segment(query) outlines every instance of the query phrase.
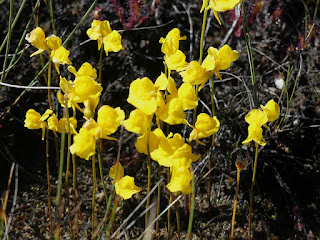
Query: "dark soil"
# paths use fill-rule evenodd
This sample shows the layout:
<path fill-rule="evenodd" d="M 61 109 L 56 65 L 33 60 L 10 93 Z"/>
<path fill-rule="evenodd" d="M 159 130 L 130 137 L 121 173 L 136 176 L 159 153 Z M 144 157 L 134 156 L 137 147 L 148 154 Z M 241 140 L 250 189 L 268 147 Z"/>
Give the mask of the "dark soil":
<path fill-rule="evenodd" d="M 258 104 L 265 104 L 271 97 L 281 105 L 281 116 L 266 133 L 267 146 L 260 148 L 253 206 L 253 226 L 255 239 L 320 239 L 320 89 L 320 77 L 319 18 L 312 22 L 316 1 L 304 1 L 293 0 L 277 1 L 264 1 L 264 6 L 255 16 L 253 3 L 245 3 L 258 87 Z M 221 73 L 223 80 L 215 80 L 216 114 L 221 123 L 213 155 L 212 187 L 210 205 L 208 199 L 208 177 L 202 178 L 207 174 L 211 139 L 206 140 L 206 146 L 193 145 L 194 152 L 203 156 L 194 165 L 196 172 L 196 205 L 193 229 L 193 239 L 228 239 L 231 231 L 231 221 L 236 182 L 235 159 L 247 162 L 246 168 L 241 172 L 240 190 L 237 210 L 235 235 L 237 239 L 247 238 L 249 201 L 254 152 L 253 144 L 246 147 L 241 144 L 247 135 L 247 124 L 244 120 L 245 115 L 253 108 L 251 94 L 253 90 L 246 44 L 241 24 L 237 24 L 225 42 L 238 51 L 241 56 L 226 73 Z M 159 39 L 175 26 L 189 39 L 181 42 L 180 49 L 187 55 L 187 62 L 199 58 L 199 42 L 202 19 L 200 1 L 161 0 L 154 13 L 149 8 L 141 10 L 141 22 L 129 21 L 130 16 L 129 7 L 125 5 L 128 1 L 120 1 L 119 6 L 125 9 L 124 21 L 120 21 L 112 0 L 98 1 L 101 18 L 109 20 L 113 30 L 127 29 L 121 32 L 125 50 L 104 56 L 102 71 L 104 92 L 101 103 L 115 107 L 120 106 L 128 114 L 133 108 L 126 100 L 130 83 L 137 78 L 146 77 L 155 80 L 163 69 L 163 55 L 160 50 Z M 49 239 L 49 223 L 45 160 L 45 141 L 41 141 L 41 130 L 32 131 L 23 127 L 26 110 L 33 108 L 42 113 L 48 107 L 46 90 L 30 90 L 17 103 L 12 105 L 22 90 L 2 86 L 0 90 L 0 159 L 1 163 L 0 186 L 1 191 L 6 190 L 10 167 L 14 161 L 19 168 L 17 204 L 13 210 L 9 239 Z M 147 178 L 146 157 L 137 153 L 134 148 L 135 136 L 124 130 L 121 158 L 126 174 L 135 176 L 136 184 L 145 190 L 128 200 L 121 202 L 116 221 L 116 229 L 146 195 Z M 53 1 L 54 15 L 57 35 L 65 39 L 88 9 L 92 1 Z M 66 47 L 71 53 L 71 60 L 77 69 L 86 61 L 98 68 L 99 54 L 96 41 L 87 42 L 86 31 L 94 17 L 92 13 L 76 32 Z M 91 204 L 92 182 L 91 163 L 78 158 L 78 176 L 81 199 L 82 219 L 79 224 L 81 240 L 91 236 Z M 38 57 L 28 57 L 35 49 L 31 46 L 5 78 L 7 83 L 27 86 L 42 67 Z M 222 15 L 222 27 L 212 15 L 204 49 L 210 46 L 219 47 L 227 34 L 235 18 L 230 10 Z M 14 30 L 10 52 L 14 52 L 36 0 L 28 1 Z M 103 155 L 104 173 L 107 177 L 109 169 L 116 159 L 118 147 L 115 142 L 105 142 Z M 8 27 L 9 5 L 7 0 L 0 5 L 0 43 L 4 38 Z M 39 24 L 49 36 L 52 31 L 49 14 L 46 4 L 42 1 L 38 16 Z M 53 134 L 50 138 L 51 151 L 50 158 L 52 196 L 55 196 L 57 172 Z M 197 112 L 207 112 L 210 108 L 210 88 L 207 84 L 199 94 L 203 102 Z M 102 188 L 100 183 L 96 210 L 98 222 L 102 220 L 106 208 Z M 127 231 L 128 239 L 134 239 L 144 231 L 144 216 Z M 275 86 L 275 78 L 288 78 L 288 97 L 293 91 L 291 104 L 287 107 L 287 93 Z M 179 207 L 183 238 L 186 232 L 189 217 L 184 214 L 184 200 L 180 200 Z M 65 211 L 61 231 L 62 240 L 70 238 L 67 213 Z M 160 239 L 166 239 L 166 214 L 160 221 Z M 306 41 L 302 41 L 305 34 L 305 13 L 313 30 Z M 12 205 L 15 177 L 13 177 L 7 213 Z M 163 190 L 161 210 L 167 206 L 167 192 Z M 175 214 L 172 210 L 172 228 L 176 233 Z M 63 76 L 72 77 L 64 66 L 61 70 Z M 45 86 L 45 81 L 42 75 L 36 85 Z M 157 167 L 154 163 L 153 184 L 157 176 Z M 0 57 L 1 70 L 4 57 L 4 49 Z M 14 8 L 16 12 L 20 4 L 16 2 Z M 52 85 L 59 85 L 57 77 Z M 33 21 L 29 31 L 36 27 Z M 9 114 L 4 115 L 11 105 Z M 290 67 L 290 76 L 286 73 Z M 171 131 L 182 129 L 178 127 Z M 115 137 L 120 135 L 119 130 Z"/>

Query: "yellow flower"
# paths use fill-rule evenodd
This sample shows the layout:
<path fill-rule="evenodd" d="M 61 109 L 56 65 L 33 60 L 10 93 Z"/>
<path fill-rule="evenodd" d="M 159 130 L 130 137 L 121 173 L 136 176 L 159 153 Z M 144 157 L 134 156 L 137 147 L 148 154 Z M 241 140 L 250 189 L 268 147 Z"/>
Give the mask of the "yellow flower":
<path fill-rule="evenodd" d="M 184 83 L 179 87 L 178 92 L 178 97 L 182 102 L 183 106 L 183 110 L 193 109 L 194 108 L 198 105 L 198 101 L 199 99 L 196 95 L 195 90 L 191 84 L 189 83 Z"/>
<path fill-rule="evenodd" d="M 245 120 L 249 125 L 254 124 L 260 127 L 265 124 L 266 124 L 268 120 L 267 113 L 264 112 L 264 111 L 257 109 L 253 109 L 246 115 Z"/>
<path fill-rule="evenodd" d="M 105 37 L 112 32 L 109 21 L 105 20 L 106 21 L 93 20 L 93 21 L 91 24 L 91 29 L 90 27 L 87 31 L 87 35 L 88 35 L 90 39 L 99 41 L 98 42 L 98 49 L 99 51 L 103 42 L 103 37 Z"/>
<path fill-rule="evenodd" d="M 51 51 L 49 51 L 50 57 L 52 61 L 55 65 L 55 67 L 58 73 L 60 73 L 58 64 L 63 64 L 61 65 L 68 64 L 72 64 L 68 57 L 69 57 L 70 52 L 62 46 L 62 40 L 58 37 L 54 35 L 50 35 L 52 36 L 46 38 L 46 40 L 47 44 Z"/>
<path fill-rule="evenodd" d="M 168 101 L 162 109 L 161 111 L 157 111 L 156 114 L 159 119 L 171 125 L 181 124 L 184 122 L 186 115 L 184 112 L 183 106 L 183 102 L 178 98 L 171 98 L 173 99 L 169 99 Z"/>
<path fill-rule="evenodd" d="M 113 30 L 112 32 L 105 37 L 103 39 L 103 43 L 105 52 L 108 57 L 108 52 L 119 52 L 119 51 L 124 49 L 121 42 L 122 37 L 121 36 L 117 31 Z"/>
<path fill-rule="evenodd" d="M 208 53 L 207 57 L 203 60 L 202 67 L 203 67 L 208 71 L 213 71 L 221 80 L 221 77 L 219 71 L 228 69 L 230 67 L 232 62 L 237 60 L 239 56 L 238 52 L 236 50 L 232 50 L 229 45 L 224 45 L 223 47 L 218 50 L 218 49 L 211 47 L 208 49 Z"/>
<path fill-rule="evenodd" d="M 75 67 L 71 66 L 68 66 L 68 70 L 76 76 L 74 77 L 86 76 L 90 77 L 94 79 L 98 78 L 97 77 L 97 73 L 96 69 L 94 69 L 90 63 L 86 62 L 82 64 L 78 71 L 76 71 Z"/>
<path fill-rule="evenodd" d="M 152 119 L 150 115 L 147 115 L 144 113 L 139 109 L 134 109 L 136 110 L 131 111 L 130 115 L 128 119 L 124 121 L 123 125 L 126 129 L 128 131 L 143 135 L 147 130 L 151 123 Z"/>
<path fill-rule="evenodd" d="M 96 141 L 96 137 L 86 128 L 82 127 L 79 132 L 79 133 L 74 136 L 74 142 L 70 147 L 70 153 L 75 154 L 81 158 L 88 160 L 91 156 L 95 154 Z"/>
<path fill-rule="evenodd" d="M 179 41 L 181 40 L 185 40 L 186 38 L 186 36 L 181 37 L 180 35 L 180 31 L 178 28 L 174 28 L 167 34 L 166 38 L 163 38 L 161 37 L 159 42 L 163 44 L 162 45 L 161 50 L 164 54 L 169 56 L 173 54 L 178 50 L 179 50 Z"/>
<path fill-rule="evenodd" d="M 180 72 L 180 74 L 183 78 L 183 82 L 192 84 L 193 85 L 197 85 L 201 84 L 201 88 L 207 81 L 210 77 L 210 72 L 208 71 L 196 61 L 191 61 L 188 65 L 185 71 Z"/>
<path fill-rule="evenodd" d="M 50 57 L 51 55 L 52 62 L 53 62 L 58 73 L 60 73 L 59 69 L 59 65 L 58 64 L 64 65 L 65 64 L 71 65 L 73 63 L 69 60 L 68 56 L 69 58 L 70 51 L 69 51 L 62 46 L 55 50 L 52 51 Z"/>
<path fill-rule="evenodd" d="M 100 84 L 98 83 L 92 78 L 88 76 L 78 76 L 73 83 L 74 87 L 74 94 L 71 100 L 77 102 L 77 103 L 86 101 L 87 99 L 88 101 L 90 97 L 95 97 L 100 96 L 103 89 L 102 88 Z"/>
<path fill-rule="evenodd" d="M 44 139 L 45 129 L 47 127 L 47 123 L 44 121 L 52 114 L 52 110 L 48 109 L 45 112 L 42 116 L 37 112 L 33 109 L 29 109 L 26 114 L 26 117 L 24 126 L 28 128 L 29 129 L 42 129 L 42 140 Z"/>
<path fill-rule="evenodd" d="M 118 181 L 122 178 L 124 177 L 124 171 L 123 167 L 119 161 L 118 164 L 113 165 L 110 169 L 109 175 L 110 177 L 111 178 L 117 181 Z"/>
<path fill-rule="evenodd" d="M 220 123 L 216 117 L 215 115 L 212 119 L 209 115 L 208 115 L 204 113 L 201 113 L 197 116 L 197 120 L 194 127 L 190 125 L 193 129 L 191 133 L 190 132 L 189 140 L 187 141 L 191 142 L 193 140 L 202 145 L 206 145 L 201 142 L 200 143 L 199 139 L 208 137 L 215 133 L 219 130 L 220 124 Z"/>
<path fill-rule="evenodd" d="M 28 34 L 27 34 L 25 39 L 35 47 L 40 49 L 29 56 L 31 57 L 38 54 L 39 54 L 44 51 L 47 51 L 48 49 L 47 42 L 46 44 L 45 34 L 43 30 L 39 27 L 37 27 Z"/>
<path fill-rule="evenodd" d="M 192 188 L 190 182 L 192 180 L 192 176 L 188 167 L 184 166 L 180 167 L 180 168 L 173 170 L 170 183 L 166 186 L 171 192 L 175 193 L 179 191 L 183 192 L 181 193 L 184 194 L 188 194 L 192 192 Z"/>
<path fill-rule="evenodd" d="M 153 132 L 156 136 L 157 137 L 159 142 L 158 147 L 151 152 L 151 158 L 159 163 L 159 165 L 167 167 L 172 167 L 172 161 L 173 155 L 176 149 L 172 148 L 171 144 L 173 144 L 176 148 L 179 146 L 181 147 L 184 143 L 182 137 L 180 140 L 177 134 L 176 138 L 172 138 L 173 134 L 171 133 L 167 138 L 161 129 L 157 127 Z M 169 139 L 173 139 L 170 145 Z"/>
<path fill-rule="evenodd" d="M 258 125 L 254 123 L 253 123 L 249 125 L 248 130 L 248 136 L 241 144 L 248 145 L 252 140 L 259 144 L 259 145 L 264 146 L 266 145 L 266 141 L 263 138 L 262 134 L 263 130 L 262 130 L 261 126 Z"/>
<path fill-rule="evenodd" d="M 138 152 L 148 155 L 148 137 L 149 139 L 149 149 L 150 153 L 157 149 L 159 145 L 159 140 L 157 136 L 152 132 L 149 132 L 148 134 L 147 130 L 143 135 L 139 136 L 136 141 L 135 146 Z M 149 136 L 147 135 L 149 134 Z"/>
<path fill-rule="evenodd" d="M 147 115 L 151 115 L 152 114 L 156 111 L 157 107 L 157 90 L 152 82 L 149 78 L 145 77 L 141 79 L 139 79 L 139 78 L 135 80 L 130 84 L 129 95 L 127 101 L 134 106 L 139 109 Z"/>
<path fill-rule="evenodd" d="M 168 79 L 164 73 L 162 71 L 161 74 L 156 80 L 154 84 L 154 86 L 160 90 L 166 90 L 168 86 Z"/>
<path fill-rule="evenodd" d="M 192 153 L 192 147 L 186 143 L 185 142 L 182 146 L 175 150 L 172 160 L 172 169 L 170 170 L 174 171 L 174 170 L 184 166 L 188 168 L 191 166 L 191 163 L 196 161 L 201 157 Z"/>
<path fill-rule="evenodd" d="M 140 192 L 142 189 L 138 187 L 134 184 L 134 178 L 129 176 L 125 176 L 122 178 L 118 181 L 117 180 L 115 184 L 116 194 L 125 199 L 125 200 L 131 198 L 133 194 Z"/>
<path fill-rule="evenodd" d="M 203 4 L 201 9 L 200 11 L 201 13 L 208 5 L 208 8 L 210 8 L 213 12 L 220 25 L 221 25 L 221 21 L 220 20 L 217 12 L 223 12 L 229 10 L 231 10 L 241 2 L 241 0 L 210 0 L 209 5 L 208 4 L 208 2 L 209 0 L 203 0 Z"/>
<path fill-rule="evenodd" d="M 47 121 L 48 123 L 48 129 L 49 129 L 56 132 L 63 133 L 68 133 L 68 128 L 69 130 L 68 124 L 68 122 L 67 118 L 62 118 L 58 120 L 58 119 L 54 113 L 53 113 L 51 117 L 49 117 Z M 69 119 L 70 129 L 70 133 L 73 134 L 77 134 L 76 130 L 75 130 L 77 126 L 77 121 L 74 117 L 70 117 Z"/>
<path fill-rule="evenodd" d="M 192 154 L 192 147 L 185 143 L 181 135 L 179 134 L 173 134 L 171 133 L 166 137 L 160 128 L 156 128 L 153 132 L 158 139 L 159 143 L 157 147 L 152 151 L 150 155 L 153 160 L 158 162 L 162 166 L 169 167 L 178 168 L 182 166 L 190 167 L 191 163 L 198 160 L 199 156 Z"/>
<path fill-rule="evenodd" d="M 98 42 L 98 50 L 100 50 L 103 43 L 103 45 L 107 56 L 109 52 L 117 52 L 124 49 L 121 43 L 121 35 L 116 31 L 111 29 L 109 21 L 105 20 L 105 21 L 92 20 L 94 21 L 91 24 L 91 29 L 90 27 L 87 31 L 87 35 L 88 35 L 90 39 L 97 40 Z"/>
<path fill-rule="evenodd" d="M 124 171 L 122 166 L 119 161 L 119 163 L 111 167 L 110 171 L 109 176 L 116 181 L 115 186 L 116 194 L 126 200 L 127 199 L 131 198 L 133 194 L 140 192 L 142 189 L 138 187 L 134 184 L 134 178 L 129 176 L 124 176 Z"/>
<path fill-rule="evenodd" d="M 56 50 L 62 46 L 62 42 L 61 38 L 54 35 L 50 35 L 52 36 L 46 38 L 46 42 L 47 44 L 51 51 L 52 50 Z"/>
<path fill-rule="evenodd" d="M 167 65 L 170 70 L 175 70 L 179 72 L 185 70 L 188 65 L 189 64 L 185 61 L 186 59 L 186 57 L 182 51 L 178 50 L 175 53 L 169 56 L 167 54 L 164 58 L 164 59 Z"/>
<path fill-rule="evenodd" d="M 277 104 L 272 98 L 265 106 L 261 105 L 260 106 L 265 113 L 267 114 L 268 122 L 274 121 L 279 118 L 280 114 L 280 108 L 278 104 Z"/>
<path fill-rule="evenodd" d="M 180 89 L 176 89 L 176 85 L 174 81 L 171 77 L 169 77 L 168 82 L 168 91 L 170 94 L 167 99 L 168 102 L 172 99 L 177 98 L 181 101 L 183 110 L 193 109 L 194 108 L 198 105 L 198 101 L 199 99 L 196 95 L 195 90 L 191 84 L 189 83 L 184 83 L 178 88 Z M 160 110 L 156 112 L 161 112 Z"/>
<path fill-rule="evenodd" d="M 115 109 L 107 105 L 101 106 L 98 112 L 97 122 L 101 128 L 102 132 L 102 137 L 103 137 L 107 136 L 116 132 L 120 124 L 124 121 L 125 115 L 123 109 L 122 111 L 120 107 L 115 108 Z"/>

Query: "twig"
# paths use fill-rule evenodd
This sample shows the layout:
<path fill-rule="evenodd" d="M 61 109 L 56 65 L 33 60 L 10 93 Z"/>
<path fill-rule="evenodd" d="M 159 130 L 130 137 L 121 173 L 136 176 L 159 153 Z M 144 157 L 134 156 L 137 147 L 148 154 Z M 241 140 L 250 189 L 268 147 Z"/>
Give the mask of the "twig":
<path fill-rule="evenodd" d="M 13 200 L 12 205 L 8 219 L 6 228 L 5 233 L 3 237 L 3 240 L 5 240 L 6 239 L 9 232 L 10 226 L 13 216 L 14 211 L 15 209 L 17 197 L 18 191 L 18 170 L 19 166 L 17 162 L 16 164 L 15 169 L 15 186 Z"/>

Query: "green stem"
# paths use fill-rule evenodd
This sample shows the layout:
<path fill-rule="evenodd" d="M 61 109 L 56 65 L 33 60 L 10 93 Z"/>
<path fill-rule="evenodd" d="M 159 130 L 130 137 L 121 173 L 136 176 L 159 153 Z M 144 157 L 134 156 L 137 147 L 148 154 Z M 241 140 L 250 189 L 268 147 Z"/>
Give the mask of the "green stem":
<path fill-rule="evenodd" d="M 85 14 L 76 26 L 72 31 L 67 38 L 62 44 L 63 46 L 68 42 L 75 32 L 80 26 L 87 17 L 91 12 L 93 8 L 97 2 L 99 0 L 94 0 L 94 1 L 89 8 Z"/>
<path fill-rule="evenodd" d="M 12 23 L 11 30 L 12 32 L 12 30 L 16 24 L 25 5 L 27 1 L 28 0 L 24 0 L 21 4 L 15 18 Z M 2 52 L 2 48 L 3 50 L 5 44 L 9 37 L 9 30 L 8 32 L 0 47 L 0 52 Z M 37 6 L 40 0 L 38 0 L 36 4 L 34 5 Z M 33 17 L 34 13 L 33 13 L 31 17 L 31 18 Z"/>
<path fill-rule="evenodd" d="M 200 50 L 199 63 L 202 64 L 203 58 L 203 53 L 204 43 L 205 45 L 204 40 L 204 35 L 206 26 L 207 16 L 207 15 L 209 8 L 205 8 L 203 18 L 201 34 L 200 41 Z"/>
<path fill-rule="evenodd" d="M 52 27 L 53 31 L 54 36 L 55 35 L 57 34 L 56 31 L 55 25 L 54 22 L 54 17 L 53 13 L 52 0 L 49 0 L 49 10 L 51 22 Z"/>
<path fill-rule="evenodd" d="M 96 175 L 95 157 L 95 155 L 94 154 L 92 157 L 92 168 L 93 180 L 93 184 L 92 201 L 92 239 L 95 239 L 93 238 L 95 219 L 94 213 L 95 205 L 95 195 L 97 190 Z"/>
<path fill-rule="evenodd" d="M 249 238 L 247 239 L 251 240 L 251 232 L 252 218 L 252 214 L 253 196 L 253 191 L 255 183 L 255 178 L 256 174 L 257 164 L 259 148 L 259 144 L 257 143 L 255 143 L 255 149 L 256 147 L 255 156 L 254 167 L 252 181 L 250 193 L 250 198 L 249 215 Z"/>
<path fill-rule="evenodd" d="M 51 84 L 51 80 L 52 62 L 50 57 L 49 59 L 48 74 L 48 88 L 49 86 L 48 91 L 48 101 L 50 109 L 53 110 L 52 102 L 51 97 L 51 89 L 50 91 Z"/>
<path fill-rule="evenodd" d="M 192 167 L 193 166 L 190 166 L 192 174 L 192 188 L 191 205 L 189 219 L 187 234 L 187 235 L 186 239 L 189 240 L 189 239 L 191 240 L 191 236 L 193 221 L 194 216 L 195 200 L 195 178 L 194 173 Z"/>
<path fill-rule="evenodd" d="M 203 18 L 201 34 L 200 41 L 200 50 L 199 59 L 199 63 L 202 64 L 203 58 L 204 39 L 204 37 L 205 31 L 207 19 L 207 15 L 209 8 L 208 10 L 206 6 L 205 8 Z M 197 113 L 197 107 L 194 108 L 193 117 L 193 126 L 194 124 L 196 119 Z M 198 97 L 199 85 L 197 85 L 196 87 L 195 94 L 196 92 L 196 97 Z"/>
<path fill-rule="evenodd" d="M 113 206 L 111 215 L 109 223 L 107 230 L 106 237 L 106 239 L 109 239 L 110 235 L 113 225 L 115 217 L 117 210 L 118 203 L 119 201 L 119 197 L 116 195 L 115 197 L 114 204 Z"/>
<path fill-rule="evenodd" d="M 6 74 L 5 73 L 6 68 L 7 66 L 8 58 L 10 47 L 11 35 L 12 31 L 12 27 L 13 9 L 13 0 L 10 0 L 10 11 L 9 16 L 8 33 L 8 37 L 7 42 L 5 55 L 5 59 L 3 65 L 3 69 L 0 82 L 4 82 Z M 1 89 L 1 84 L 0 87 Z"/>
<path fill-rule="evenodd" d="M 247 21 L 246 12 L 244 7 L 244 3 L 242 3 L 242 4 L 243 28 L 245 37 L 246 45 L 248 53 L 248 57 L 250 68 L 251 75 L 253 87 L 253 93 L 255 109 L 259 107 L 258 102 L 258 90 L 256 78 L 255 73 L 255 69 L 252 50 L 250 37 L 249 33 L 249 29 Z"/>

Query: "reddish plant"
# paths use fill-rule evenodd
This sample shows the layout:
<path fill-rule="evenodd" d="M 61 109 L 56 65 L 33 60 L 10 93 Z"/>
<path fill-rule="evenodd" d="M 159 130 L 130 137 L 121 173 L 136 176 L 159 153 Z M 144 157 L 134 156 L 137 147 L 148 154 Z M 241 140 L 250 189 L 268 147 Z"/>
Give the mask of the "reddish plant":
<path fill-rule="evenodd" d="M 136 27 L 140 25 L 152 14 L 153 14 L 157 6 L 160 4 L 160 0 L 157 0 L 150 5 L 152 6 L 147 6 L 147 4 L 145 4 L 138 0 L 126 0 L 121 5 L 120 0 L 112 0 L 119 18 L 122 23 L 123 23 L 124 27 L 124 29 L 130 29 Z"/>

